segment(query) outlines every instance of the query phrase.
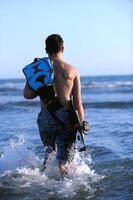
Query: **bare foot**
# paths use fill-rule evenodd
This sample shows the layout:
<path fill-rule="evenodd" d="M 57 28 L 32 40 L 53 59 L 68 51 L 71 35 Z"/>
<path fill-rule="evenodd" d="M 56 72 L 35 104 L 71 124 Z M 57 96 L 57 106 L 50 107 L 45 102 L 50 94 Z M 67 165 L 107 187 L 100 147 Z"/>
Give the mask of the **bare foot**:
<path fill-rule="evenodd" d="M 59 164 L 59 168 L 61 173 L 63 176 L 68 174 L 68 170 L 69 170 L 67 166 L 62 164 Z"/>
<path fill-rule="evenodd" d="M 63 176 L 68 175 L 69 172 L 74 169 L 74 166 L 70 163 L 64 164 L 60 163 L 59 166 L 60 171 Z"/>

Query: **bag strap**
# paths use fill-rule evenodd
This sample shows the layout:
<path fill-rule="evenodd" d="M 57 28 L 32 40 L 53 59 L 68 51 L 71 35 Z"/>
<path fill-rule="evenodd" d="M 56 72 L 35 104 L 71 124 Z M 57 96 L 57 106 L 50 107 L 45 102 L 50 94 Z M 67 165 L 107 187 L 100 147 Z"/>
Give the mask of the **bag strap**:
<path fill-rule="evenodd" d="M 48 110 L 48 107 L 47 109 L 48 111 L 52 117 L 57 123 L 58 121 L 58 123 L 64 130 L 66 127 L 66 126 L 54 113 Z"/>

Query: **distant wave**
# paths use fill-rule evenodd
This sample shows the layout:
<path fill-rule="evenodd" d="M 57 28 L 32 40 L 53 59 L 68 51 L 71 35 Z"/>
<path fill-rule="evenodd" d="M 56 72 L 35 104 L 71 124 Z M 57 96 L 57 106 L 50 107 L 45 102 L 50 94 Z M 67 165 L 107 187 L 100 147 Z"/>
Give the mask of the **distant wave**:
<path fill-rule="evenodd" d="M 133 101 L 128 101 L 122 102 L 124 101 L 111 102 L 107 101 L 109 102 L 98 102 L 88 103 L 86 102 L 84 103 L 85 107 L 89 109 L 90 108 L 94 108 L 111 109 L 115 108 L 113 109 L 122 109 L 133 108 Z M 15 108 L 13 109 L 21 108 L 22 110 L 22 107 L 28 108 L 29 107 L 39 107 L 39 101 L 21 101 L 19 102 L 12 102 L 4 103 L 0 103 L 0 110 L 9 110 Z"/>
<path fill-rule="evenodd" d="M 8 111 L 19 110 L 23 111 L 24 109 L 24 111 L 28 109 L 28 108 L 32 108 L 39 107 L 39 102 L 37 101 L 20 101 L 18 102 L 14 102 L 0 103 L 0 111 Z"/>
<path fill-rule="evenodd" d="M 133 88 L 133 81 L 124 81 L 126 82 L 122 81 L 115 81 L 111 82 L 107 81 L 103 82 L 98 82 L 93 81 L 86 83 L 82 83 L 82 88 L 104 88 L 102 89 L 106 88 L 111 89 L 120 88 L 124 88 L 122 89 L 127 88 Z"/>
<path fill-rule="evenodd" d="M 116 109 L 133 108 L 133 101 L 123 102 L 124 101 L 120 101 L 116 102 L 99 102 L 89 103 L 85 103 L 85 107 L 88 108 L 101 108 L 106 109 L 104 108 L 113 109 L 113 108 Z"/>
<path fill-rule="evenodd" d="M 83 80 L 81 83 L 83 89 L 88 89 L 86 88 L 93 89 L 121 89 L 119 88 L 124 89 L 128 88 L 129 89 L 133 89 L 133 81 L 92 81 L 85 83 Z M 22 81 L 4 81 L 0 81 L 0 92 L 5 92 L 9 91 L 10 92 L 23 90 L 24 86 L 24 81 L 20 80 Z"/>
<path fill-rule="evenodd" d="M 18 107 L 35 107 L 39 105 L 39 101 L 18 101 L 10 102 L 11 101 L 4 103 L 0 103 L 0 110 L 4 108 L 10 108 L 11 106 L 11 108 L 15 106 Z"/>
<path fill-rule="evenodd" d="M 8 81 L 6 82 L 0 83 L 0 92 L 7 91 L 15 91 L 22 90 L 24 87 L 24 82 L 16 82 Z"/>

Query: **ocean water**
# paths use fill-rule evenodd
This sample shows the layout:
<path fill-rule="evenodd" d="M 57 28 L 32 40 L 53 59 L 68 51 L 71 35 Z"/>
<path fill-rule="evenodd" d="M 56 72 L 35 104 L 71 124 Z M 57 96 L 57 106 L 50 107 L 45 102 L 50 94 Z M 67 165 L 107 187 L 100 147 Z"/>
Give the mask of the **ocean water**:
<path fill-rule="evenodd" d="M 39 99 L 31 100 L 24 100 L 23 95 L 24 79 L 10 79 L 0 80 L 0 200 L 72 200 L 83 200 L 87 199 L 96 200 L 129 200 L 133 199 L 133 75 L 127 76 L 111 76 L 89 77 L 81 77 L 82 89 L 82 98 L 86 108 L 85 113 L 86 118 L 90 123 L 91 128 L 89 133 L 85 138 L 87 149 L 86 157 L 83 153 L 76 152 L 73 166 L 70 170 L 69 174 L 63 179 L 59 176 L 59 172 L 56 166 L 55 155 L 51 155 L 48 168 L 44 174 L 41 171 L 43 161 L 44 149 L 40 139 L 36 122 L 37 115 L 40 110 L 39 105 Z"/>

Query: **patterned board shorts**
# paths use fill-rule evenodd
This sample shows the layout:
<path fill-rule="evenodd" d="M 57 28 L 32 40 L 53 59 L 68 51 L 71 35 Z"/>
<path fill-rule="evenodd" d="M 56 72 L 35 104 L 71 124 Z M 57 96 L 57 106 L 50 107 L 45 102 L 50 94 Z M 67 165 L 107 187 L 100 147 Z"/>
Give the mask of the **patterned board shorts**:
<path fill-rule="evenodd" d="M 57 152 L 56 157 L 59 162 L 71 162 L 74 156 L 75 148 L 76 133 L 77 131 L 73 128 L 72 123 L 72 112 L 67 110 L 67 111 L 62 108 L 54 112 L 54 114 L 65 126 L 65 128 L 61 126 L 61 124 L 51 116 L 50 112 L 46 109 L 41 110 L 41 111 L 38 115 L 37 123 L 39 128 L 40 136 L 43 143 L 46 148 L 47 152 L 51 150 L 56 150 Z"/>

